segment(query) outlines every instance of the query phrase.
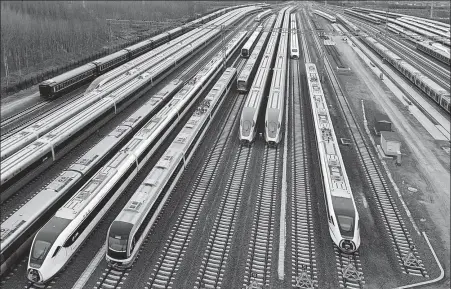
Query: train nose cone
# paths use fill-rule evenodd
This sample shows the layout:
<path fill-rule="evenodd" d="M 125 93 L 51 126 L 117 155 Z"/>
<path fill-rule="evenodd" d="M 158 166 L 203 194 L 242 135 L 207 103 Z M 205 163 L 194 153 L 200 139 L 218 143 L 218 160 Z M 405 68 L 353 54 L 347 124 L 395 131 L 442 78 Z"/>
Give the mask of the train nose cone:
<path fill-rule="evenodd" d="M 40 282 L 42 279 L 38 270 L 34 269 L 29 269 L 28 271 L 27 278 L 32 282 L 36 283 L 40 283 Z"/>
<path fill-rule="evenodd" d="M 342 250 L 346 252 L 354 252 L 356 249 L 356 247 L 353 241 L 344 239 L 344 240 L 341 241 L 339 245 Z"/>
<path fill-rule="evenodd" d="M 251 129 L 252 126 L 250 121 L 244 121 L 242 127 L 242 136 L 247 137 L 250 135 Z"/>

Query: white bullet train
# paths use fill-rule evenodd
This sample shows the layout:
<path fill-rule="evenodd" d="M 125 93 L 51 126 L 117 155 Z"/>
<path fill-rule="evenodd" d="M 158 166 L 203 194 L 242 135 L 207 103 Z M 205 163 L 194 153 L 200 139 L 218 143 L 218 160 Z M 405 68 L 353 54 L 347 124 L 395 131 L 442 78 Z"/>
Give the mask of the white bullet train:
<path fill-rule="evenodd" d="M 268 10 L 266 10 L 258 14 L 255 19 L 256 22 L 259 22 L 264 19 L 264 18 L 272 13 L 272 10 L 270 9 Z"/>
<path fill-rule="evenodd" d="M 172 190 L 197 148 L 215 115 L 225 98 L 236 78 L 236 68 L 227 68 L 223 74 L 186 124 L 152 170 L 109 227 L 106 240 L 107 248 L 106 259 L 109 264 L 116 268 L 127 268 L 131 266 L 138 254 L 139 250 L 149 231 L 159 214 Z"/>
<path fill-rule="evenodd" d="M 336 17 L 335 17 L 324 12 L 319 10 L 313 10 L 313 13 L 318 15 L 328 20 L 333 23 L 337 22 L 336 21 Z"/>
<path fill-rule="evenodd" d="M 330 116 L 315 64 L 311 63 L 305 63 L 311 105 L 315 128 L 316 140 L 321 168 L 321 172 L 325 194 L 326 209 L 330 236 L 337 247 L 342 251 L 346 253 L 352 253 L 359 249 L 360 245 L 360 235 L 359 214 L 357 210 L 348 178 Z"/>
<path fill-rule="evenodd" d="M 250 145 L 254 140 L 257 133 L 257 123 L 265 92 L 267 91 L 267 87 L 270 83 L 268 76 L 275 57 L 276 46 L 279 35 L 279 30 L 282 24 L 284 13 L 286 11 L 287 7 L 280 10 L 275 24 L 266 48 L 257 71 L 256 75 L 245 101 L 240 120 L 239 138 L 241 143 L 245 145 Z"/>
<path fill-rule="evenodd" d="M 277 54 L 273 70 L 272 80 L 268 98 L 265 116 L 265 131 L 264 136 L 267 144 L 274 147 L 278 145 L 282 138 L 282 127 L 284 111 L 284 104 L 287 91 L 287 87 L 286 83 L 287 79 L 288 48 L 290 16 L 291 8 L 288 8 L 285 12 L 282 28 L 280 32 L 280 36 Z"/>
<path fill-rule="evenodd" d="M 272 15 L 265 25 L 264 30 L 259 39 L 253 50 L 244 67 L 240 73 L 237 79 L 237 90 L 241 93 L 246 93 L 249 89 L 249 87 L 253 80 L 255 76 L 257 67 L 260 60 L 264 51 L 264 48 L 269 38 L 270 32 L 274 24 L 276 17 L 275 15 Z"/>
<path fill-rule="evenodd" d="M 297 24 L 296 13 L 294 13 L 290 15 L 291 28 L 290 26 L 291 31 L 290 48 L 290 57 L 293 59 L 299 59 L 300 57 L 299 46 L 298 35 Z"/>
<path fill-rule="evenodd" d="M 252 34 L 241 50 L 241 55 L 243 58 L 247 58 L 250 56 L 251 52 L 254 48 L 257 43 L 257 40 L 259 36 L 262 31 L 263 27 L 262 25 L 259 25 Z"/>

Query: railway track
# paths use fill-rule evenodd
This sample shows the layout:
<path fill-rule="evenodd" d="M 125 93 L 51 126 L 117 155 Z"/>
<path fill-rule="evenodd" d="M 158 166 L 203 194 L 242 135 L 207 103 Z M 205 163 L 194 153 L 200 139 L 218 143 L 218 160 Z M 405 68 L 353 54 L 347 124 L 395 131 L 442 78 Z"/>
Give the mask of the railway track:
<path fill-rule="evenodd" d="M 237 153 L 233 159 L 233 164 L 232 171 L 229 177 L 226 188 L 221 199 L 219 210 L 215 219 L 214 224 L 209 236 L 208 244 L 203 256 L 201 267 L 198 272 L 194 288 L 213 288 L 217 289 L 221 288 L 225 269 L 229 253 L 237 219 L 238 211 L 240 207 L 242 192 L 245 185 L 247 173 L 249 168 L 253 147 L 240 146 Z"/>
<path fill-rule="evenodd" d="M 412 239 L 394 199 L 391 194 L 390 189 L 372 151 L 370 149 L 348 103 L 345 98 L 337 78 L 329 62 L 325 60 L 325 68 L 330 81 L 337 98 L 345 120 L 351 132 L 351 136 L 357 151 L 358 157 L 360 161 L 383 222 L 387 233 L 390 239 L 402 273 L 418 276 L 429 277 L 427 272 L 423 265 Z"/>
<path fill-rule="evenodd" d="M 124 281 L 126 280 L 128 276 L 131 269 L 121 270 L 117 270 L 111 267 L 109 267 L 104 270 L 101 277 L 94 287 L 94 289 L 121 289 Z"/>
<path fill-rule="evenodd" d="M 374 35 L 373 37 L 386 47 L 396 54 L 400 56 L 407 62 L 419 70 L 425 75 L 432 79 L 448 91 L 450 91 L 449 76 L 450 76 L 449 72 L 441 67 L 436 65 L 427 58 L 419 53 L 415 50 L 410 50 L 394 39 L 390 41 L 383 37 L 378 37 L 378 33 L 383 33 L 381 29 L 372 27 L 368 24 L 363 21 L 352 19 L 360 25 L 360 27 L 365 27 L 366 31 L 372 31 L 370 35 Z"/>
<path fill-rule="evenodd" d="M 11 130 L 9 127 L 13 125 L 14 123 L 32 113 L 38 111 L 43 108 L 44 108 L 50 104 L 46 101 L 42 101 L 30 107 L 29 107 L 22 111 L 6 118 L 1 121 L 1 132 L 2 140 L 5 138 L 4 135 L 8 135 Z"/>
<path fill-rule="evenodd" d="M 340 251 L 338 247 L 334 244 L 334 249 L 339 280 L 340 288 L 364 289 L 365 282 L 363 276 L 362 267 L 360 261 L 360 256 L 358 252 L 356 252 L 353 254 L 346 254 Z"/>
<path fill-rule="evenodd" d="M 248 253 L 244 275 L 243 288 L 249 286 L 251 282 L 256 283 L 260 286 L 265 287 L 270 285 L 271 278 L 271 274 L 274 228 L 275 226 L 276 202 L 281 183 L 279 175 L 281 153 L 279 148 L 272 148 L 265 145 L 264 160 L 262 166 L 262 175 L 258 190 L 256 205 L 254 212 L 250 239 Z"/>
<path fill-rule="evenodd" d="M 224 125 L 219 132 L 219 136 L 215 141 L 197 178 L 178 218 L 172 229 L 168 239 L 161 254 L 158 262 L 155 266 L 147 284 L 146 288 L 172 288 L 171 283 L 175 280 L 176 270 L 180 265 L 197 224 L 197 221 L 202 210 L 206 199 L 214 183 L 217 176 L 215 173 L 217 169 L 224 160 L 228 140 L 233 137 L 234 128 L 239 120 L 241 110 L 244 103 L 244 98 L 235 97 L 235 104 L 227 117 L 228 121 Z"/>
<path fill-rule="evenodd" d="M 309 107 L 306 103 L 306 98 L 301 97 L 301 90 L 299 66 L 297 61 L 291 61 L 291 74 L 290 81 L 293 83 L 290 85 L 291 95 L 291 104 L 289 107 L 291 115 L 290 137 L 291 143 L 291 167 L 291 208 L 291 259 L 292 269 L 291 282 L 293 287 L 303 285 L 305 286 L 300 288 L 317 288 L 318 278 L 316 259 L 314 228 L 312 209 L 311 188 L 311 178 L 308 163 L 309 155 L 307 146 L 306 123 L 306 114 L 302 112 L 302 107 Z"/>
<path fill-rule="evenodd" d="M 62 97 L 56 100 L 52 101 L 43 101 L 16 114 L 1 121 L 1 141 L 9 137 L 15 133 L 29 126 L 50 114 L 60 109 L 64 105 L 68 105 L 75 101 L 84 94 L 82 93 L 78 93 L 68 97 Z"/>

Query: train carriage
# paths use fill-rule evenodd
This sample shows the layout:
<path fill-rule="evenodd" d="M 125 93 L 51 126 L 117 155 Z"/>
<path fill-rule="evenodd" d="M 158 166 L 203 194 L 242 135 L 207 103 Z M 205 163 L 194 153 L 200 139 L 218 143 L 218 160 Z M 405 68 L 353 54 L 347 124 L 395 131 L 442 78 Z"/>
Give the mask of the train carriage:
<path fill-rule="evenodd" d="M 357 35 L 360 33 L 360 29 L 352 23 L 342 15 L 340 14 L 336 14 L 336 17 L 338 21 L 342 24 L 348 29 L 350 30 L 350 31 L 353 35 Z"/>
<path fill-rule="evenodd" d="M 263 26 L 259 25 L 249 38 L 241 50 L 241 55 L 243 58 L 247 58 L 250 56 L 251 52 L 254 48 L 258 41 L 258 38 L 262 32 Z"/>
<path fill-rule="evenodd" d="M 267 10 L 260 13 L 256 16 L 255 21 L 258 22 L 262 21 L 263 19 L 272 13 L 272 12 L 271 8 L 270 10 Z"/>
<path fill-rule="evenodd" d="M 264 136 L 267 144 L 274 147 L 278 145 L 282 138 L 282 130 L 283 116 L 285 107 L 284 106 L 286 94 L 288 46 L 288 43 L 290 32 L 289 28 L 291 7 L 285 13 L 284 19 L 281 32 L 275 63 L 273 68 L 273 72 L 271 86 L 269 93 L 265 116 L 265 131 Z"/>
<path fill-rule="evenodd" d="M 290 15 L 291 28 L 290 39 L 290 57 L 293 59 L 299 59 L 300 57 L 299 47 L 298 34 L 297 25 L 296 14 L 294 13 Z"/>
<path fill-rule="evenodd" d="M 278 30 L 272 32 L 267 45 L 253 82 L 245 101 L 244 107 L 243 107 L 240 120 L 239 137 L 241 143 L 245 145 L 250 145 L 254 140 L 257 133 L 257 125 L 264 94 L 267 90 L 267 87 L 269 83 L 268 75 L 275 57 L 276 46 L 279 35 L 278 31 L 282 24 L 284 14 L 287 8 L 284 8 L 279 11 L 273 30 Z"/>
<path fill-rule="evenodd" d="M 265 26 L 265 28 L 251 54 L 244 67 L 240 73 L 237 79 L 237 90 L 242 93 L 246 93 L 249 89 L 249 87 L 253 80 L 255 76 L 259 63 L 264 51 L 264 48 L 268 40 L 268 37 L 270 34 L 269 30 L 273 27 L 276 17 L 274 14 L 268 21 Z"/>
<path fill-rule="evenodd" d="M 39 84 L 39 90 L 42 97 L 46 98 L 50 98 L 58 96 L 62 94 L 91 80 L 97 75 L 97 67 L 94 63 L 89 63 L 72 70 L 47 80 Z"/>
<path fill-rule="evenodd" d="M 399 56 L 391 51 L 376 40 L 371 37 L 367 36 L 362 38 L 365 43 L 383 57 L 386 61 L 390 63 L 429 97 L 439 104 L 444 110 L 450 113 L 449 101 L 450 93 L 448 92 L 433 80 L 426 76 L 417 69 L 405 61 Z"/>
<path fill-rule="evenodd" d="M 319 10 L 313 10 L 314 14 L 316 14 L 328 20 L 333 23 L 337 22 L 336 21 L 336 17 L 335 17 L 324 12 Z"/>
<path fill-rule="evenodd" d="M 109 264 L 116 268 L 127 268 L 132 265 L 144 240 L 181 174 L 194 153 L 203 136 L 236 78 L 236 68 L 228 68 L 223 74 L 181 131 L 130 199 L 109 227 L 106 240 L 107 248 L 106 259 Z"/>
<path fill-rule="evenodd" d="M 327 217 L 330 235 L 335 245 L 342 251 L 346 253 L 352 253 L 358 250 L 360 246 L 360 233 L 359 214 L 357 210 L 348 178 L 330 116 L 315 64 L 311 63 L 305 63 L 310 98 L 311 108 L 314 121 L 314 128 L 318 150 L 318 154 L 321 168 L 320 170 L 323 183 Z"/>
<path fill-rule="evenodd" d="M 417 42 L 416 43 L 416 48 L 421 51 L 435 58 L 448 65 L 450 65 L 451 64 L 450 59 L 450 49 L 449 49 L 438 43 L 436 43 L 429 41 L 421 41 Z"/>

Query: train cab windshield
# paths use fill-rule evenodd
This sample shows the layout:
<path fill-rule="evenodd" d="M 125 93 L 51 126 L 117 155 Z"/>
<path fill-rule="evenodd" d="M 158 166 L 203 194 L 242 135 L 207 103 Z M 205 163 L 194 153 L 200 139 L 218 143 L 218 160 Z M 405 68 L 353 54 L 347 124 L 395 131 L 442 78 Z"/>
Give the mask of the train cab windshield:
<path fill-rule="evenodd" d="M 345 232 L 349 232 L 352 233 L 353 229 L 353 227 L 354 219 L 350 217 L 341 215 L 337 215 L 338 222 L 341 230 Z"/>
<path fill-rule="evenodd" d="M 255 124 L 253 120 L 254 112 L 255 108 L 245 107 L 243 108 L 241 124 L 243 130 L 242 131 L 242 135 L 246 137 L 250 135 L 252 129 Z"/>
<path fill-rule="evenodd" d="M 61 233 L 67 226 L 70 222 L 70 220 L 62 218 L 57 217 L 53 217 L 49 222 L 44 225 L 38 233 L 33 244 L 30 256 L 30 266 L 32 267 L 39 268 L 43 263 L 46 257 L 49 253 L 53 244 Z M 58 248 L 54 250 L 58 250 Z"/>
<path fill-rule="evenodd" d="M 350 237 L 354 237 L 354 229 L 355 217 L 356 217 L 352 200 L 349 198 L 336 197 L 332 197 L 332 201 L 340 232 L 343 236 Z"/>
<path fill-rule="evenodd" d="M 108 255 L 115 259 L 127 259 L 127 251 L 128 241 L 133 225 L 129 223 L 120 221 L 114 221 L 111 226 L 109 231 L 108 238 Z"/>

